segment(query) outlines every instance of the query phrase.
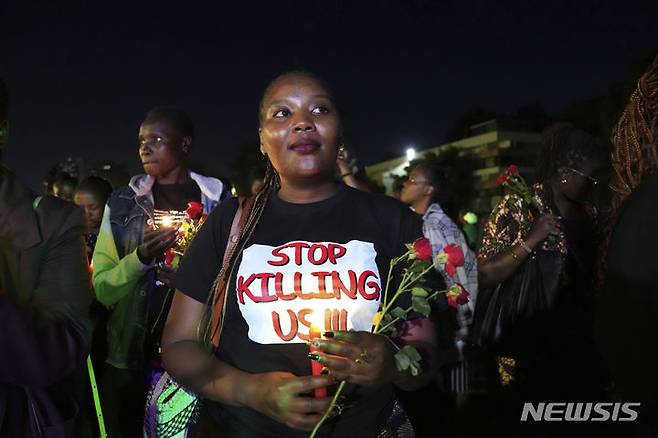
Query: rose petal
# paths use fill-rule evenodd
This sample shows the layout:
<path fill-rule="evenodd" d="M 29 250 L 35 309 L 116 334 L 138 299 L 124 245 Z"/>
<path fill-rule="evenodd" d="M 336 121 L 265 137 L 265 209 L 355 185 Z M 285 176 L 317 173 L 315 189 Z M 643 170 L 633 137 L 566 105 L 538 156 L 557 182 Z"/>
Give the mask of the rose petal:
<path fill-rule="evenodd" d="M 464 264 L 464 254 L 460 246 L 454 244 L 450 244 L 444 247 L 443 251 L 448 257 L 448 261 L 456 267 L 463 266 Z"/>
<path fill-rule="evenodd" d="M 428 239 L 424 238 L 418 238 L 413 244 L 414 253 L 416 258 L 422 261 L 429 260 L 432 258 L 432 251 L 430 243 Z"/>

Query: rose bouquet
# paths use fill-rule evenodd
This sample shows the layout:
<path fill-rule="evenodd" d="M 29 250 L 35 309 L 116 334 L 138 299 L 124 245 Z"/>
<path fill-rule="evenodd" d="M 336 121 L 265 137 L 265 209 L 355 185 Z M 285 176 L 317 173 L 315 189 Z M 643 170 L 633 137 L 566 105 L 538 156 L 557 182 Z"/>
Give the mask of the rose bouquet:
<path fill-rule="evenodd" d="M 439 265 L 451 275 L 454 275 L 456 268 L 464 265 L 464 255 L 460 247 L 453 244 L 447 245 L 436 257 L 432 258 L 432 251 L 429 240 L 425 238 L 420 238 L 411 244 L 407 244 L 407 251 L 399 257 L 394 258 L 390 261 L 387 279 L 379 311 L 374 314 L 373 321 L 372 333 L 388 336 L 392 338 L 396 337 L 397 324 L 406 321 L 412 312 L 428 317 L 431 311 L 430 301 L 436 299 L 442 294 L 446 295 L 448 306 L 455 307 L 465 304 L 469 301 L 469 293 L 459 284 L 455 284 L 447 289 L 434 291 L 421 284 L 422 278 L 433 269 L 435 264 Z M 398 350 L 395 355 L 396 368 L 400 371 L 409 371 L 414 377 L 421 372 L 421 357 L 418 351 L 411 345 L 400 347 L 393 343 Z M 322 425 L 333 413 L 346 382 L 342 381 L 333 397 L 329 408 L 312 432 L 311 438 L 315 436 Z M 402 277 L 395 292 L 390 292 L 394 268 L 401 264 L 408 264 L 403 269 Z M 404 308 L 397 305 L 398 300 L 405 294 L 411 294 L 411 303 L 408 307 Z"/>
<path fill-rule="evenodd" d="M 519 195 L 527 205 L 535 207 L 540 213 L 544 213 L 544 207 L 538 203 L 524 178 L 519 174 L 517 165 L 511 163 L 496 179 L 497 186 L 507 188 L 513 193 Z"/>
<path fill-rule="evenodd" d="M 174 246 L 166 250 L 164 257 L 164 265 L 175 269 L 178 267 L 181 258 L 205 221 L 207 217 L 203 212 L 203 204 L 194 201 L 188 203 L 185 212 L 181 214 L 177 212 L 170 212 L 171 225 L 178 226 L 178 234 Z M 166 216 L 162 216 L 159 222 L 161 226 L 167 224 Z M 156 217 L 156 223 L 158 223 L 157 215 Z"/>

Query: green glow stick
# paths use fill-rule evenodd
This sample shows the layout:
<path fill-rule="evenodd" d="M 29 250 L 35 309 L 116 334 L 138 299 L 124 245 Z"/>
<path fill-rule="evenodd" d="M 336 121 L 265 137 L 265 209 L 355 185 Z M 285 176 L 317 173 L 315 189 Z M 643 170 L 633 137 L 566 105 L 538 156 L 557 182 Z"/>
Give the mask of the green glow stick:
<path fill-rule="evenodd" d="M 100 438 L 107 438 L 107 434 L 105 429 L 103 415 L 98 392 L 93 366 L 90 354 L 87 358 L 87 364 L 90 381 L 97 417 L 100 433 Z"/>

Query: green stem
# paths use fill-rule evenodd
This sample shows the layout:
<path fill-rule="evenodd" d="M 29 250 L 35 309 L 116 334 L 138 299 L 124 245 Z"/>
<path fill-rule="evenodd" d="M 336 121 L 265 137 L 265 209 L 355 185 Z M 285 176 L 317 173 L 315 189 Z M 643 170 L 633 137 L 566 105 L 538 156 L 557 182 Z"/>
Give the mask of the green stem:
<path fill-rule="evenodd" d="M 379 320 L 374 329 L 373 332 L 377 332 L 378 330 L 384 315 L 388 312 L 390 308 L 400 295 L 406 291 L 406 287 L 414 284 L 428 272 L 433 268 L 433 263 L 428 267 L 424 270 L 415 277 L 411 275 L 407 274 L 404 275 L 399 287 L 392 299 L 388 303 L 383 306 Z"/>
<path fill-rule="evenodd" d="M 528 193 L 531 205 L 535 207 L 541 214 L 545 214 L 545 209 L 540 206 L 536 200 L 525 179 L 520 175 L 518 175 L 518 181 L 516 181 L 516 190 L 522 193 Z"/>
<path fill-rule="evenodd" d="M 398 290 L 394 296 L 390 301 L 385 301 L 382 303 L 382 307 L 380 311 L 379 311 L 381 314 L 379 320 L 375 326 L 373 330 L 373 332 L 375 332 L 381 323 L 383 315 L 388 311 L 391 305 L 391 303 L 395 302 L 400 293 L 400 289 L 398 289 Z M 405 279 L 408 275 L 409 274 L 405 274 L 404 273 L 403 278 L 401 285 L 404 283 Z M 388 281 L 387 283 L 387 288 L 388 286 Z M 390 275 L 389 278 L 390 280 Z"/>
<path fill-rule="evenodd" d="M 337 400 L 343 389 L 347 381 L 342 381 L 338 387 L 337 390 L 332 399 L 329 407 L 323 416 L 318 423 L 317 423 L 310 436 L 310 438 L 314 438 L 317 433 L 324 422 L 328 419 L 336 405 Z"/>
<path fill-rule="evenodd" d="M 373 333 L 377 333 L 377 331 L 383 319 L 383 316 L 388 312 L 390 308 L 390 304 L 388 304 L 383 306 L 382 310 L 380 312 L 380 316 L 379 320 L 375 326 L 373 330 Z M 391 301 L 391 303 L 395 302 L 395 301 L 399 295 L 399 290 L 398 293 L 396 293 Z"/>
<path fill-rule="evenodd" d="M 376 327 L 374 331 L 372 332 L 375 334 L 379 334 L 383 332 L 389 327 L 402 319 L 398 317 L 397 317 L 383 327 L 381 328 Z M 447 292 L 447 290 L 443 290 L 441 291 L 437 291 L 429 295 L 427 298 L 429 300 L 435 297 L 436 295 Z M 405 310 L 405 314 L 409 312 L 412 308 L 414 306 L 410 306 L 406 309 Z"/>
<path fill-rule="evenodd" d="M 394 266 L 399 260 L 399 258 L 394 258 L 390 261 L 389 266 L 389 268 L 387 280 L 384 292 L 383 302 L 385 305 L 392 275 L 391 274 Z"/>
<path fill-rule="evenodd" d="M 388 277 L 384 293 L 384 305 L 381 311 L 382 316 L 386 313 L 398 297 L 404 292 L 407 285 L 412 285 L 433 268 L 433 263 L 414 278 L 413 275 L 405 274 L 397 291 L 390 303 L 386 304 L 386 299 L 391 277 L 391 273 L 394 265 L 405 256 L 392 260 L 390 264 Z M 310 438 L 314 438 L 323 424 L 324 424 L 334 410 L 338 399 L 347 381 L 342 381 L 338 387 L 332 399 L 329 407 L 312 431 Z M 379 328 L 382 320 L 381 316 L 371 333 L 375 334 L 379 334 L 391 325 L 400 320 L 400 318 L 396 318 L 381 329 Z M 445 293 L 445 291 L 436 291 L 428 296 L 428 300 L 441 293 Z M 413 308 L 411 306 L 405 310 L 405 314 Z"/>
<path fill-rule="evenodd" d="M 397 291 L 396 296 L 405 291 L 408 286 L 413 284 L 415 280 L 408 280 L 411 278 L 412 274 L 404 274 Z M 395 300 L 391 300 L 392 303 Z"/>
<path fill-rule="evenodd" d="M 401 318 L 397 317 L 390 322 L 380 329 L 376 327 L 374 331 L 372 332 L 375 334 L 379 334 L 385 331 L 386 329 L 394 324 L 400 320 L 400 319 Z M 407 312 L 411 309 L 411 307 L 407 309 L 404 311 Z"/>

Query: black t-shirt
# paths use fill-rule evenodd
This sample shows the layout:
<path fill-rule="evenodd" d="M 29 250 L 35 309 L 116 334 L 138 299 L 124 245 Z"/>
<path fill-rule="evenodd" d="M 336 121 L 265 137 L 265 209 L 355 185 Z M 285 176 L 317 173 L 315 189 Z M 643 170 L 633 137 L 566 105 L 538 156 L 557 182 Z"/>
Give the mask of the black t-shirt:
<path fill-rule="evenodd" d="M 188 202 L 193 201 L 201 202 L 201 193 L 197 183 L 191 179 L 189 181 L 179 184 L 164 184 L 154 183 L 152 190 L 154 203 L 154 207 L 159 210 L 170 210 L 185 211 Z"/>
<path fill-rule="evenodd" d="M 229 284 L 225 318 L 218 357 L 237 368 L 251 373 L 287 371 L 300 376 L 312 374 L 306 341 L 311 323 L 323 330 L 350 329 L 369 331 L 383 293 L 390 259 L 406 252 L 404 245 L 422 236 L 421 218 L 394 199 L 362 192 L 343 186 L 335 195 L 324 201 L 307 204 L 294 204 L 283 201 L 275 194 L 271 195 L 256 230 L 245 246 Z M 233 199 L 226 202 L 213 212 L 187 251 L 174 282 L 175 287 L 200 302 L 205 302 L 212 284 L 221 266 L 228 236 L 238 201 Z M 390 414 L 394 397 L 392 384 L 373 390 L 348 385 L 351 408 L 343 412 L 326 430 L 333 428 L 331 436 L 376 436 Z M 248 408 L 209 403 L 209 412 L 230 436 L 255 437 L 307 436 Z"/>
<path fill-rule="evenodd" d="M 148 308 L 147 325 L 151 328 L 145 342 L 145 353 L 146 357 L 153 358 L 159 357 L 159 342 L 173 294 L 168 293 L 168 288 L 163 285 L 156 284 L 147 296 L 149 301 Z M 199 187 L 194 180 L 190 179 L 187 182 L 174 184 L 164 184 L 154 183 L 152 190 L 154 204 L 154 208 L 158 210 L 168 210 L 185 211 L 188 203 L 192 201 L 201 201 L 201 192 Z"/>

